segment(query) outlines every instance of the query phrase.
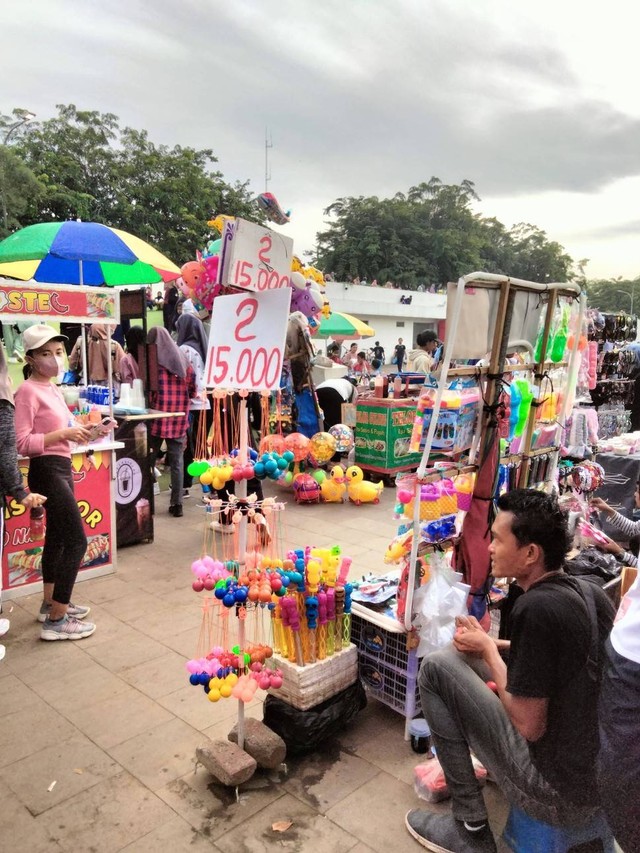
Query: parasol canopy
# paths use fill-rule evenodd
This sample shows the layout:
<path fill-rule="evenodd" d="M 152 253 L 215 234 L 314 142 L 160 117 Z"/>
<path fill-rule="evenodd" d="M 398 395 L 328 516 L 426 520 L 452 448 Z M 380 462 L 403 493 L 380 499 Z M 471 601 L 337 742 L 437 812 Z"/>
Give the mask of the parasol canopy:
<path fill-rule="evenodd" d="M 0 274 L 24 280 L 33 279 L 38 282 L 112 286 L 153 284 L 162 281 L 170 281 L 180 276 L 180 269 L 162 253 L 141 239 L 124 231 L 93 222 L 66 221 L 35 224 L 16 231 L 0 242 Z"/>
<path fill-rule="evenodd" d="M 365 323 L 352 315 L 346 313 L 336 312 L 332 312 L 328 318 L 322 320 L 317 333 L 317 337 L 326 338 L 365 338 L 375 336 L 375 330 Z"/>

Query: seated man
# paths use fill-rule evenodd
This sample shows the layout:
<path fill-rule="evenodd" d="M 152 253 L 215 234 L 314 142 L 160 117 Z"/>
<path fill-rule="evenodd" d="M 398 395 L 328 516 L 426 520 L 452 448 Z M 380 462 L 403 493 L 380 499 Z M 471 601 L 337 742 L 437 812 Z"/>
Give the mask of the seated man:
<path fill-rule="evenodd" d="M 515 490 L 500 496 L 490 549 L 494 577 L 514 577 L 525 592 L 516 601 L 511 616 L 511 638 L 507 665 L 498 647 L 506 642 L 492 640 L 473 617 L 460 617 L 452 646 L 425 657 L 419 678 L 422 705 L 452 797 L 452 814 L 443 816 L 420 810 L 410 811 L 405 818 L 408 831 L 427 849 L 441 852 L 496 851 L 495 842 L 488 825 L 486 807 L 468 752 L 471 748 L 510 801 L 538 820 L 557 825 L 586 821 L 599 805 L 595 769 L 598 741 L 597 704 L 604 643 L 613 622 L 613 607 L 603 591 L 593 584 L 568 577 L 561 569 L 569 544 L 566 520 L 554 497 L 532 490 Z M 497 695 L 485 684 L 489 679 L 496 683 Z"/>

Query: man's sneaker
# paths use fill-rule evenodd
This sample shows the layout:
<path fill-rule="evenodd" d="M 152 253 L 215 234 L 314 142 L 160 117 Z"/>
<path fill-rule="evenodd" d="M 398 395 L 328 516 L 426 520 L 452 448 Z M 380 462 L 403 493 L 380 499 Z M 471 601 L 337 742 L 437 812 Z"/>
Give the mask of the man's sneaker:
<path fill-rule="evenodd" d="M 169 505 L 169 514 L 176 518 L 183 517 L 183 507 L 179 504 L 174 505 Z"/>
<path fill-rule="evenodd" d="M 183 498 L 189 498 L 191 497 L 190 488 L 185 487 L 183 490 Z"/>
<path fill-rule="evenodd" d="M 61 640 L 78 640 L 92 635 L 95 631 L 96 627 L 94 623 L 80 621 L 67 615 L 60 620 L 54 622 L 47 618 L 43 624 L 40 636 L 42 640 L 50 641 Z"/>
<path fill-rule="evenodd" d="M 408 812 L 405 817 L 405 824 L 410 834 L 424 847 L 434 853 L 497 853 L 496 844 L 488 824 L 481 829 L 474 831 L 466 828 L 464 822 L 454 819 L 452 815 L 439 815 L 416 809 Z"/>
<path fill-rule="evenodd" d="M 76 605 L 74 603 L 70 602 L 67 609 L 67 616 L 79 620 L 86 618 L 90 612 L 91 608 L 86 606 Z M 51 610 L 51 604 L 47 604 L 43 601 L 37 619 L 39 622 L 44 623 L 50 614 Z"/>

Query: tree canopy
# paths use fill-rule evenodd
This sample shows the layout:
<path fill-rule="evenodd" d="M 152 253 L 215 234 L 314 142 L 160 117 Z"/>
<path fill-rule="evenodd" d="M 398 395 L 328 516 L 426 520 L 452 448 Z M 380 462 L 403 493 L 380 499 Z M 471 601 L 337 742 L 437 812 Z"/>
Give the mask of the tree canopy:
<path fill-rule="evenodd" d="M 255 204 L 247 182 L 227 183 L 220 172 L 212 168 L 217 161 L 211 149 L 198 150 L 190 147 L 157 145 L 150 140 L 146 131 L 120 127 L 117 116 L 110 113 L 80 110 L 74 105 L 57 105 L 58 115 L 41 123 L 25 123 L 0 150 L 5 155 L 0 163 L 0 194 L 7 209 L 6 226 L 3 218 L 0 222 L 0 237 L 13 230 L 37 222 L 75 218 L 102 223 L 128 231 L 150 242 L 178 263 L 191 259 L 212 235 L 206 222 L 218 213 L 236 215 L 255 221 L 262 221 L 262 215 Z M 1 116 L 0 135 L 12 124 L 10 117 Z"/>
<path fill-rule="evenodd" d="M 560 244 L 549 240 L 544 232 L 532 225 L 522 223 L 508 229 L 496 219 L 483 217 L 473 212 L 472 203 L 479 200 L 473 182 L 464 179 L 459 185 L 445 185 L 433 176 L 429 181 L 410 188 L 407 193 L 397 193 L 391 198 L 381 199 L 377 197 L 339 198 L 324 211 L 331 218 L 327 229 L 318 235 L 318 263 L 324 269 L 333 273 L 339 279 L 356 277 L 382 281 L 391 280 L 411 289 L 421 284 L 443 284 L 475 270 L 507 274 L 515 277 L 542 282 L 567 280 L 572 262 Z"/>

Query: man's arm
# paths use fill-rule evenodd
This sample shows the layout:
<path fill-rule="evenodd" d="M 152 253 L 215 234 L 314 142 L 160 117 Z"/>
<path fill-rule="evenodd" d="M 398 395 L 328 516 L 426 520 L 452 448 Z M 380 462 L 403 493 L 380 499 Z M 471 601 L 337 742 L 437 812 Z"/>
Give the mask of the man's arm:
<path fill-rule="evenodd" d="M 496 685 L 498 695 L 513 725 L 527 741 L 534 742 L 540 739 L 546 731 L 548 714 L 548 699 L 515 696 L 507 691 L 507 668 L 496 642 L 482 628 L 474 617 L 458 617 L 457 622 L 458 626 L 453 642 L 457 651 L 481 656 L 491 672 L 492 679 Z"/>

